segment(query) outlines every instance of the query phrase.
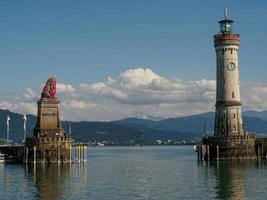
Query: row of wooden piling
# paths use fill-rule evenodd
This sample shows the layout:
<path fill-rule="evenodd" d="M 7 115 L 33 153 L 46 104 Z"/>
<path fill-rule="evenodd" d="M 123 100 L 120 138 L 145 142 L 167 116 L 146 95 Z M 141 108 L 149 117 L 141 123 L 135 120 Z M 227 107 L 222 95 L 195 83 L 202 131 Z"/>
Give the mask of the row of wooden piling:
<path fill-rule="evenodd" d="M 208 145 L 197 145 L 196 149 L 197 153 L 197 156 L 198 162 L 202 162 L 203 160 L 210 161 L 210 146 Z M 216 148 L 216 160 L 219 160 L 220 156 L 220 152 L 219 145 L 217 145 Z"/>
<path fill-rule="evenodd" d="M 87 145 L 76 145 L 76 147 L 74 149 L 74 160 L 79 163 L 82 162 L 87 162 L 87 149 L 88 149 Z"/>
<path fill-rule="evenodd" d="M 88 146 L 83 144 L 78 144 L 80 145 L 75 145 L 72 150 L 72 146 L 70 146 L 69 151 L 69 159 L 70 163 L 76 162 L 78 163 L 83 162 L 87 162 L 87 156 Z M 30 162 L 29 159 L 29 147 L 25 147 L 24 150 L 23 155 L 23 162 L 24 164 L 28 164 Z M 36 164 L 37 162 L 37 148 L 35 145 L 33 148 L 33 159 L 31 162 L 31 163 Z M 57 148 L 57 162 L 61 164 L 60 148 Z M 42 162 L 40 163 L 45 164 L 46 162 L 46 158 L 45 151 L 43 151 Z M 74 158 L 72 155 L 74 152 Z"/>
<path fill-rule="evenodd" d="M 262 145 L 258 145 L 257 148 L 257 160 L 259 161 L 266 160 L 266 155 L 264 153 L 264 146 Z"/>
<path fill-rule="evenodd" d="M 212 160 L 211 159 L 210 150 L 210 146 L 208 145 L 198 145 L 196 146 L 197 158 L 198 162 L 202 162 L 203 160 L 208 161 Z M 256 152 L 257 158 L 255 158 L 259 161 L 267 160 L 267 156 L 265 151 L 264 153 L 264 146 L 262 145 L 257 145 L 256 148 Z M 220 159 L 220 149 L 219 145 L 216 145 L 216 157 L 217 158 L 213 159 L 219 161 Z M 249 156 L 248 145 L 247 147 L 247 157 Z M 214 154 L 212 157 L 214 158 Z M 239 159 L 238 157 L 237 159 Z"/>

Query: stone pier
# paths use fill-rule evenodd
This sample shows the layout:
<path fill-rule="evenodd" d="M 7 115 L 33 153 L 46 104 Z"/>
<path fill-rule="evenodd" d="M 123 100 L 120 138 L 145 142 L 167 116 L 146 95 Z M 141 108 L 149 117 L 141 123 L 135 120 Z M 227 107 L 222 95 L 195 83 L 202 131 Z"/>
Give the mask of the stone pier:
<path fill-rule="evenodd" d="M 38 107 L 37 118 L 37 122 L 33 133 L 33 137 L 27 138 L 26 143 L 26 148 L 28 153 L 27 158 L 24 162 L 33 163 L 41 163 L 45 164 L 58 163 L 69 163 L 72 161 L 71 154 L 71 147 L 73 140 L 70 135 L 66 135 L 62 127 L 60 115 L 60 102 L 56 96 L 56 79 L 52 77 L 53 78 L 49 78 L 44 88 L 40 99 L 37 103 Z"/>

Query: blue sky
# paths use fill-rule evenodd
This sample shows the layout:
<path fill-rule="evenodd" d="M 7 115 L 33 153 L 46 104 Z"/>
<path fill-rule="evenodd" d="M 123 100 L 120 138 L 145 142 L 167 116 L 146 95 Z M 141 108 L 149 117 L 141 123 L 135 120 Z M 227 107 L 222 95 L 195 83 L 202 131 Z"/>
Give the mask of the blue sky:
<path fill-rule="evenodd" d="M 74 120 L 112 120 L 131 116 L 144 117 L 173 117 L 194 114 L 214 110 L 215 94 L 215 54 L 212 36 L 220 30 L 217 22 L 223 18 L 223 8 L 228 7 L 229 15 L 235 21 L 234 30 L 241 35 L 241 39 L 239 63 L 241 84 L 241 99 L 245 109 L 267 110 L 267 83 L 266 79 L 267 47 L 267 11 L 267 1 L 241 1 L 188 0 L 184 1 L 172 0 L 77 0 L 49 0 L 43 1 L 37 0 L 13 1 L 0 1 L 0 68 L 1 72 L 0 85 L 0 107 L 22 113 L 36 113 L 36 101 L 40 92 L 41 86 L 49 76 L 56 76 L 60 84 L 58 86 L 59 96 L 62 101 L 63 118 Z"/>
<path fill-rule="evenodd" d="M 235 20 L 234 28 L 241 36 L 240 59 L 241 81 L 265 81 L 267 57 L 267 39 L 266 10 L 267 6 L 265 1 L 217 1 L 210 0 L 206 1 L 188 1 L 157 0 L 153 1 L 137 0 L 120 0 L 70 1 L 66 0 L 36 1 L 10 1 L 0 1 L 0 36 L 1 40 L 0 53 L 0 67 L 2 75 L 0 79 L 0 90 L 15 91 L 34 85 L 39 85 L 46 80 L 48 76 L 55 75 L 59 81 L 76 85 L 81 83 L 90 83 L 101 81 L 109 76 L 114 77 L 129 68 L 142 67 L 148 67 L 165 77 L 186 79 L 184 80 L 215 79 L 215 56 L 212 37 L 218 30 L 217 21 L 223 17 L 223 7 L 229 7 L 229 16 Z"/>

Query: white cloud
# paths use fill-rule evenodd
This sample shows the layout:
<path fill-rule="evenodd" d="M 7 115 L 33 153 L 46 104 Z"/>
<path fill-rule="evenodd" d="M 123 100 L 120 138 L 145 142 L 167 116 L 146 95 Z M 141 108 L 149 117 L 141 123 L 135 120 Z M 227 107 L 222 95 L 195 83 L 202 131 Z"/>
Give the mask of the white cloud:
<path fill-rule="evenodd" d="M 85 109 L 89 109 L 94 107 L 96 105 L 94 104 L 88 103 L 84 101 L 80 100 L 72 99 L 73 100 L 65 101 L 67 102 L 63 104 L 66 106 L 68 106 L 75 109 L 81 109 L 81 110 Z"/>
<path fill-rule="evenodd" d="M 106 121 L 119 119 L 127 117 L 156 118 L 165 118 L 196 114 L 215 110 L 216 82 L 213 80 L 191 80 L 171 79 L 158 75 L 150 69 L 137 68 L 135 69 L 130 69 L 120 74 L 115 78 L 108 77 L 106 80 L 91 84 L 82 83 L 76 87 L 69 84 L 57 83 L 58 96 L 61 101 L 62 119 L 73 120 L 77 121 L 82 120 L 91 120 Z M 36 114 L 36 101 L 40 93 L 40 88 L 27 88 L 22 94 L 10 93 L 0 93 L 0 108 L 7 109 L 21 113 L 29 113 Z M 267 110 L 267 83 L 241 83 L 241 99 L 244 109 Z"/>
<path fill-rule="evenodd" d="M 243 83 L 241 86 L 241 100 L 245 109 L 251 109 L 260 111 L 267 110 L 267 84 L 259 83 L 255 83 L 249 82 L 251 83 Z"/>
<path fill-rule="evenodd" d="M 27 88 L 25 93 L 21 95 L 23 96 L 22 97 L 28 100 L 30 100 L 36 98 L 37 93 L 32 89 L 31 88 Z"/>
<path fill-rule="evenodd" d="M 214 100 L 215 90 L 215 81 L 208 80 L 192 81 L 184 81 L 176 79 L 173 80 L 167 79 L 156 74 L 150 69 L 145 69 L 139 68 L 137 69 L 131 69 L 119 75 L 118 79 L 110 81 L 110 78 L 107 81 L 95 84 L 89 85 L 84 84 L 80 85 L 81 89 L 85 92 L 98 96 L 100 98 L 109 98 L 118 103 L 127 104 L 132 105 L 137 104 L 141 105 L 146 104 L 150 104 L 173 103 L 184 102 L 191 101 L 189 102 L 200 101 L 210 101 Z"/>
<path fill-rule="evenodd" d="M 76 90 L 75 89 L 72 85 L 68 84 L 57 83 L 57 92 L 60 93 L 72 93 Z"/>
<path fill-rule="evenodd" d="M 36 103 L 22 102 L 13 103 L 9 103 L 5 101 L 1 101 L 3 102 L 0 102 L 0 109 L 10 110 L 11 111 L 24 114 L 36 114 L 37 110 Z"/>

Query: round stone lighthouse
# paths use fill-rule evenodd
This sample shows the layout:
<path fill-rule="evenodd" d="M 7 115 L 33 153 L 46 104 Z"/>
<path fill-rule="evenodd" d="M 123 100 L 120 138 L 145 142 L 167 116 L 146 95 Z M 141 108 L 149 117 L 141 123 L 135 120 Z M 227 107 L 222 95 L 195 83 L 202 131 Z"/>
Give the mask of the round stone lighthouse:
<path fill-rule="evenodd" d="M 244 129 L 242 117 L 240 95 L 239 71 L 238 58 L 238 52 L 240 39 L 239 34 L 233 32 L 233 20 L 229 19 L 227 12 L 225 8 L 224 19 L 219 21 L 220 27 L 220 32 L 214 36 L 214 44 L 216 53 L 217 69 L 216 68 L 217 75 L 216 106 L 215 119 L 214 136 L 203 137 L 203 143 L 206 148 L 205 158 L 208 160 L 229 160 L 252 159 L 256 159 L 255 144 L 255 134 L 247 134 Z"/>
<path fill-rule="evenodd" d="M 217 70 L 217 84 L 216 103 L 215 126 L 215 135 L 244 135 L 244 131 L 242 117 L 240 97 L 239 76 L 238 57 L 239 39 L 239 35 L 233 32 L 233 23 L 234 21 L 228 18 L 227 10 L 225 8 L 225 15 L 223 20 L 219 21 L 220 27 L 220 32 L 214 36 L 214 44 L 216 52 Z"/>

